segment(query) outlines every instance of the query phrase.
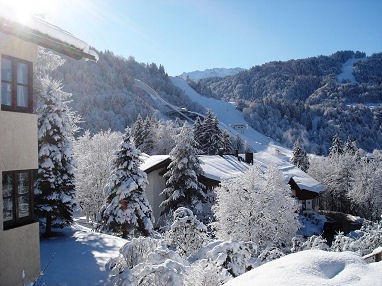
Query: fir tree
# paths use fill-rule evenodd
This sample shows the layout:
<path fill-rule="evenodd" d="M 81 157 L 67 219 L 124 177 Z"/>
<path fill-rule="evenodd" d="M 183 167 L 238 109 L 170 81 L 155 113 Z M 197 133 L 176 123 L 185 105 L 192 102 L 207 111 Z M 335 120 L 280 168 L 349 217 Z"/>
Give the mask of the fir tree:
<path fill-rule="evenodd" d="M 46 65 L 55 68 L 62 64 L 62 60 L 56 56 L 51 57 L 49 53 L 41 49 L 39 57 L 40 64 L 45 68 L 38 71 L 36 81 L 36 87 L 37 105 L 36 112 L 38 115 L 38 131 L 39 167 L 35 187 L 35 213 L 43 224 L 45 224 L 45 234 L 50 236 L 52 228 L 62 228 L 72 223 L 73 219 L 73 211 L 75 207 L 75 193 L 74 170 L 72 143 L 73 135 L 76 129 L 75 121 L 77 120 L 64 101 L 71 95 L 62 91 L 62 85 L 57 81 L 53 80 L 50 74 L 53 70 L 47 70 Z"/>
<path fill-rule="evenodd" d="M 233 150 L 233 147 L 230 136 L 226 130 L 224 130 L 222 137 L 222 150 L 223 154 L 232 154 Z"/>
<path fill-rule="evenodd" d="M 193 128 L 194 139 L 197 143 L 199 147 L 200 146 L 202 145 L 202 137 L 203 127 L 203 123 L 200 117 L 197 117 L 194 123 Z"/>
<path fill-rule="evenodd" d="M 342 142 L 337 133 L 335 136 L 334 134 L 332 141 L 332 145 L 329 150 L 329 157 L 331 157 L 339 155 L 343 153 L 343 149 Z"/>
<path fill-rule="evenodd" d="M 190 128 L 185 122 L 179 135 L 177 136 L 176 145 L 170 153 L 171 162 L 164 176 L 166 179 L 166 188 L 161 193 L 164 197 L 164 199 L 160 206 L 163 208 L 162 214 L 164 215 L 173 214 L 171 213 L 180 207 L 187 207 L 197 214 L 200 201 L 204 196 L 203 190 L 204 186 L 198 181 L 198 176 L 202 175 L 202 170 L 200 166 L 200 161 L 197 156 L 200 151 L 198 150 Z"/>
<path fill-rule="evenodd" d="M 141 144 L 139 149 L 143 152 L 147 154 L 152 154 L 152 153 L 154 146 L 154 130 L 153 130 L 155 122 L 151 119 L 147 116 L 143 123 L 142 133 L 140 134 L 142 139 L 142 144 Z"/>
<path fill-rule="evenodd" d="M 310 165 L 308 156 L 305 150 L 300 146 L 298 142 L 295 142 L 293 150 L 293 155 L 291 159 L 292 164 L 293 164 L 302 170 L 302 171 L 307 172 L 309 168 Z"/>
<path fill-rule="evenodd" d="M 116 155 L 113 171 L 104 190 L 106 196 L 106 202 L 101 211 L 101 220 L 99 228 L 100 230 L 111 232 L 124 238 L 140 235 L 148 236 L 152 234 L 153 230 L 152 217 L 152 210 L 144 193 L 147 185 L 147 177 L 145 173 L 138 168 L 141 162 L 139 157 L 140 152 L 131 141 L 130 135 L 127 129 L 119 150 Z"/>
<path fill-rule="evenodd" d="M 132 135 L 134 144 L 136 148 L 140 149 L 142 144 L 144 143 L 144 122 L 141 115 L 139 113 L 138 116 L 135 122 L 132 127 Z"/>

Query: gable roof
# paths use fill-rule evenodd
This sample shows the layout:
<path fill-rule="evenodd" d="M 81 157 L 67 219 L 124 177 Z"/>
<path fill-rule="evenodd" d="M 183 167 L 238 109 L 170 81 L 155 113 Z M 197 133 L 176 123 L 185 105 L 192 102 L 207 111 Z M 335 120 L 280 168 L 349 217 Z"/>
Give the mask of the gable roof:
<path fill-rule="evenodd" d="M 276 156 L 270 154 L 266 152 L 260 152 L 258 153 L 254 153 L 254 163 L 259 165 L 265 171 L 271 166 L 278 168 L 284 176 L 286 182 L 288 183 L 292 180 L 295 186 L 297 186 L 300 191 L 307 191 L 313 196 L 315 194 L 319 194 L 325 191 L 325 186 L 297 167 Z M 250 166 L 249 164 L 238 158 L 232 155 L 200 155 L 199 158 L 201 161 L 201 167 L 204 172 L 203 177 L 219 182 L 225 179 L 232 178 L 245 172 Z M 144 162 L 141 164 L 140 168 L 147 173 L 157 169 L 166 168 L 171 161 L 169 155 L 154 155 L 146 158 L 142 158 Z"/>
<path fill-rule="evenodd" d="M 6 6 L 2 5 L 0 7 L 0 32 L 1 32 L 15 36 L 23 40 L 31 42 L 43 47 L 48 48 L 78 60 L 83 58 L 94 61 L 97 61 L 98 57 L 97 53 L 93 50 L 90 47 L 87 43 L 79 39 L 68 32 L 41 19 L 36 17 L 31 17 L 27 24 L 22 24 L 17 21 L 13 15 L 12 10 Z"/>
<path fill-rule="evenodd" d="M 257 162 L 265 166 L 273 166 L 282 172 L 287 182 L 291 179 L 295 182 L 299 189 L 312 192 L 319 194 L 325 191 L 326 187 L 308 174 L 304 172 L 300 169 L 294 165 L 275 155 L 270 154 L 266 152 L 259 152 L 254 154 L 254 163 Z"/>

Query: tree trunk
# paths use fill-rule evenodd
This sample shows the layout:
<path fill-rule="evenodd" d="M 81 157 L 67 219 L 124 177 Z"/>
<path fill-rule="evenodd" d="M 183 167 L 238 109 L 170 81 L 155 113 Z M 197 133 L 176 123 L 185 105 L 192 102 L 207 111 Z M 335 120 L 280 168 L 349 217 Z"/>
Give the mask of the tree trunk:
<path fill-rule="evenodd" d="M 46 236 L 50 236 L 51 234 L 52 218 L 51 214 L 49 212 L 46 217 L 46 221 L 45 234 Z"/>

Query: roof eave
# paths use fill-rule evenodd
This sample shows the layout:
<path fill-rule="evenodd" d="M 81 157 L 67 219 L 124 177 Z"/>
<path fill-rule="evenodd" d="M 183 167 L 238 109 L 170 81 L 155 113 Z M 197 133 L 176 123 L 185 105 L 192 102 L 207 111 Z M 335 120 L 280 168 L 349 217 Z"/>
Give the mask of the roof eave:
<path fill-rule="evenodd" d="M 68 56 L 77 60 L 84 58 L 93 61 L 97 61 L 96 56 L 64 42 L 32 29 L 22 25 L 5 19 L 1 19 L 0 26 L 0 31 L 1 31 L 7 34 L 13 35 L 23 40 L 31 42 L 46 48 L 51 49 L 64 55 Z"/>

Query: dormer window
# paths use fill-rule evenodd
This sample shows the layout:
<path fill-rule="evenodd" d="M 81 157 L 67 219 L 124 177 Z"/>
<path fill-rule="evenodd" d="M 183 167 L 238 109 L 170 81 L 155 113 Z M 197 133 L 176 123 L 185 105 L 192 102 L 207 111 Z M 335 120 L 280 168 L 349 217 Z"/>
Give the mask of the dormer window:
<path fill-rule="evenodd" d="M 8 56 L 2 56 L 1 61 L 1 109 L 4 110 L 9 111 L 26 112 L 31 113 L 33 109 L 32 82 L 32 63 Z"/>

